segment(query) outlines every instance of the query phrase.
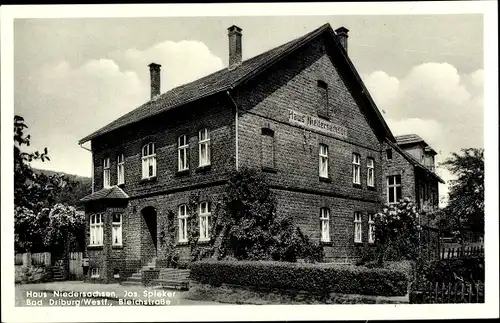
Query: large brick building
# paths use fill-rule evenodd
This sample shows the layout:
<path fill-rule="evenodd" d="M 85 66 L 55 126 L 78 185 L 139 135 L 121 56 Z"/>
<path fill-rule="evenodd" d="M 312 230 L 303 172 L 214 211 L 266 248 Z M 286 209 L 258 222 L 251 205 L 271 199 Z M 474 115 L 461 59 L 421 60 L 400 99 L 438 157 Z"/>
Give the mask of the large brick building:
<path fill-rule="evenodd" d="M 154 259 L 160 267 L 165 253 L 159 241 L 159 228 L 163 228 L 168 214 L 175 214 L 176 246 L 185 260 L 188 256 L 186 216 L 198 216 L 200 225 L 200 242 L 214 238 L 208 236 L 212 204 L 219 199 L 231 172 L 244 166 L 261 169 L 265 173 L 277 197 L 277 212 L 286 214 L 313 239 L 323 243 L 327 261 L 346 261 L 360 256 L 360 247 L 371 244 L 372 215 L 385 203 L 407 196 L 424 204 L 431 199 L 421 193 L 419 185 L 428 185 L 437 195 L 437 177 L 432 170 L 415 158 L 405 145 L 394 137 L 360 78 L 347 53 L 348 30 L 344 27 L 334 30 L 327 24 L 297 39 L 242 62 L 242 30 L 235 26 L 229 28 L 229 67 L 160 95 L 160 64 L 149 64 L 151 76 L 151 100 L 81 140 L 80 144 L 91 141 L 93 164 L 93 193 L 83 199 L 89 225 L 87 229 L 87 252 L 91 265 L 90 275 L 109 282 L 119 271 L 124 277 Z M 191 196 L 197 196 L 198 214 L 188 214 L 187 205 Z"/>

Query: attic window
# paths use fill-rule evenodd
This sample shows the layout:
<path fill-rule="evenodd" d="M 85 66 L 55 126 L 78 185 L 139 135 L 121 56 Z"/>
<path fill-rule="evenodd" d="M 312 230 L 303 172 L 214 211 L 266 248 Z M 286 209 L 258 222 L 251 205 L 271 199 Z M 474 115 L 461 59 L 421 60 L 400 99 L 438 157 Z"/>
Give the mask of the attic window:
<path fill-rule="evenodd" d="M 386 156 L 387 160 L 392 160 L 392 149 L 386 149 Z"/>
<path fill-rule="evenodd" d="M 327 83 L 321 80 L 317 80 L 318 101 L 318 116 L 325 119 L 329 119 L 328 98 L 328 87 Z"/>

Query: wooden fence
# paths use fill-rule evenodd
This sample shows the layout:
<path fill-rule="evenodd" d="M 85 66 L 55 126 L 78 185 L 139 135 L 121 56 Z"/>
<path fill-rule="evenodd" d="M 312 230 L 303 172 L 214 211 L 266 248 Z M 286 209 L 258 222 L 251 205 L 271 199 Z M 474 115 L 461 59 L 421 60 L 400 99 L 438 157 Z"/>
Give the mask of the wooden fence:
<path fill-rule="evenodd" d="M 482 246 L 466 246 L 462 247 L 446 247 L 442 249 L 441 250 L 440 255 L 440 259 L 451 259 L 471 257 L 480 256 L 484 256 L 484 247 Z"/>
<path fill-rule="evenodd" d="M 21 265 L 27 267 L 34 265 L 49 267 L 50 266 L 63 266 L 63 270 L 65 262 L 60 259 L 52 259 L 52 256 L 50 252 L 45 252 L 43 253 L 21 253 L 15 254 L 15 265 Z M 83 278 L 83 271 L 82 262 L 83 252 L 70 252 L 68 255 L 69 264 L 69 268 L 66 267 L 66 272 L 69 273 L 69 279 L 79 279 Z"/>
<path fill-rule="evenodd" d="M 428 282 L 425 290 L 418 291 L 415 293 L 419 294 L 418 299 L 415 303 L 431 304 L 436 303 L 484 303 L 484 283 L 482 282 L 473 283 L 463 282 L 446 283 L 440 282 Z"/>

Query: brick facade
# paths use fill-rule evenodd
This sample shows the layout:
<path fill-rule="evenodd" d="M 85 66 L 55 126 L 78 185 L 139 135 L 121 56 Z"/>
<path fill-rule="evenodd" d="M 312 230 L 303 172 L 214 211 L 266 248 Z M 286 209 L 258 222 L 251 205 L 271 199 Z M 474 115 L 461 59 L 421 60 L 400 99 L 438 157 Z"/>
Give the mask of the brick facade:
<path fill-rule="evenodd" d="M 212 95 L 181 107 L 128 125 L 92 139 L 95 191 L 103 189 L 103 158 L 110 158 L 111 185 L 117 184 L 117 156 L 123 153 L 125 162 L 125 183 L 120 186 L 129 197 L 123 204 L 111 206 L 103 202 L 87 203 L 87 219 L 97 211 L 105 214 L 104 231 L 105 240 L 103 247 L 88 247 L 87 253 L 92 267 L 100 267 L 101 280 L 110 282 L 118 271 L 121 278 L 128 276 L 156 256 L 159 266 L 165 265 L 165 251 L 159 240 L 169 212 L 175 213 L 175 237 L 178 237 L 179 223 L 177 217 L 179 206 L 188 203 L 192 195 L 199 201 L 210 201 L 214 204 L 222 196 L 229 174 L 238 167 L 258 168 L 264 171 L 277 197 L 277 211 L 293 219 L 306 235 L 316 241 L 320 240 L 320 208 L 329 208 L 330 241 L 324 247 L 327 261 L 351 262 L 360 257 L 364 246 L 368 245 L 368 214 L 376 213 L 387 199 L 387 175 L 401 175 L 403 196 L 418 198 L 416 185 L 425 183 L 417 174 L 415 167 L 395 151 L 391 162 L 386 161 L 385 150 L 389 148 L 379 126 L 375 127 L 373 111 L 368 111 L 360 93 L 345 76 L 345 66 L 341 71 L 337 63 L 338 56 L 332 56 L 328 49 L 331 43 L 326 36 L 316 38 L 276 62 L 262 73 L 233 90 Z M 141 179 L 142 147 L 152 141 L 156 146 L 156 178 L 146 181 Z M 198 131 L 204 128 L 210 129 L 211 166 L 198 168 Z M 329 131 L 291 122 L 290 111 L 320 120 L 341 130 Z M 123 247 L 111 247 L 111 217 L 114 212 L 122 213 L 123 233 Z M 177 140 L 180 135 L 186 135 L 188 139 L 189 170 L 178 173 L 178 147 Z M 319 177 L 319 144 L 328 146 L 328 177 Z M 361 212 L 362 242 L 354 243 L 354 212 Z M 374 160 L 374 187 L 367 185 L 368 157 Z M 359 156 L 359 184 L 353 184 L 353 153 Z M 187 244 L 177 243 L 176 247 L 183 261 L 189 261 L 189 250 Z"/>

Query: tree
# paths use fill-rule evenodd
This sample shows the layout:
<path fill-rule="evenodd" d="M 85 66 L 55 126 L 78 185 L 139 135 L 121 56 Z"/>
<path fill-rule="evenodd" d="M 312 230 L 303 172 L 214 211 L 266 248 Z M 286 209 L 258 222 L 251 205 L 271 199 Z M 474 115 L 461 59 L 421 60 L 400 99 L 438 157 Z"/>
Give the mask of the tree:
<path fill-rule="evenodd" d="M 375 215 L 375 238 L 377 261 L 380 266 L 384 260 L 403 260 L 401 259 L 413 260 L 417 259 L 419 251 L 419 238 L 421 229 L 418 223 L 418 214 L 415 206 L 407 197 L 400 202 L 384 206 L 383 210 Z"/>
<path fill-rule="evenodd" d="M 448 204 L 446 207 L 446 213 L 450 216 L 450 220 L 453 228 L 459 231 L 466 230 L 470 230 L 478 232 L 484 232 L 484 149 L 470 148 L 462 149 L 458 154 L 454 153 L 441 164 L 458 178 L 449 182 L 451 183 L 449 190 Z"/>
<path fill-rule="evenodd" d="M 42 220 L 43 217 L 40 212 L 46 208 L 50 209 L 54 204 L 56 200 L 56 196 L 63 190 L 67 183 L 66 178 L 62 175 L 56 174 L 48 176 L 44 174 L 38 174 L 34 172 L 30 165 L 31 161 L 38 160 L 44 161 L 49 160 L 47 147 L 43 152 L 36 151 L 29 153 L 22 150 L 23 146 L 30 146 L 30 135 L 25 135 L 24 131 L 28 128 L 21 116 L 15 115 L 14 120 L 14 212 L 15 247 L 19 251 L 31 250 L 34 246 L 43 246 L 43 234 L 44 224 Z"/>

